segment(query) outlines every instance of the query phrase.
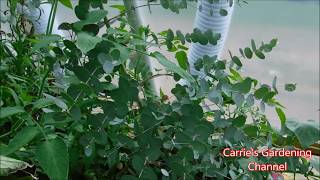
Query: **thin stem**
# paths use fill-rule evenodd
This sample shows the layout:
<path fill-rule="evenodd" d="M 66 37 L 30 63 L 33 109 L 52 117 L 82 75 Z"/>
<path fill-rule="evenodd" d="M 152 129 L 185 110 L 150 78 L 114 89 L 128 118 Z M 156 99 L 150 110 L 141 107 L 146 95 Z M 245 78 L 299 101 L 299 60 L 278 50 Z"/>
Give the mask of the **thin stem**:
<path fill-rule="evenodd" d="M 173 76 L 173 74 L 167 73 L 165 74 L 155 74 L 146 79 L 141 82 L 142 85 L 146 83 L 150 80 L 157 77 L 164 76 Z"/>
<path fill-rule="evenodd" d="M 56 14 L 57 10 L 58 2 L 58 0 L 55 0 L 54 5 L 54 9 L 52 18 L 50 26 L 49 34 L 52 34 L 53 27 Z"/>
<path fill-rule="evenodd" d="M 48 68 L 42 80 L 38 94 L 39 99 L 40 98 L 43 91 L 45 82 L 47 77 L 48 77 L 50 71 Z"/>

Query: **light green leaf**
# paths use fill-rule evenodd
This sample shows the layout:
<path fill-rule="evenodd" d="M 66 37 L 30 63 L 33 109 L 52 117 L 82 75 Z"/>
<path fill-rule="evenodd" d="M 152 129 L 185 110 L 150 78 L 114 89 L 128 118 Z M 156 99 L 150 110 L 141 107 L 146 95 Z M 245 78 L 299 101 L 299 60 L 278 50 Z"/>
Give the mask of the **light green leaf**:
<path fill-rule="evenodd" d="M 311 145 L 315 143 L 320 140 L 320 127 L 318 123 L 312 120 L 310 120 L 306 122 L 302 122 L 291 119 L 286 121 L 286 126 L 295 134 L 298 139 L 300 143 L 303 148 L 307 148 Z"/>
<path fill-rule="evenodd" d="M 78 34 L 78 38 L 76 44 L 77 46 L 82 52 L 86 54 L 89 51 L 95 48 L 95 47 L 98 43 L 102 41 L 102 39 L 98 37 L 94 37 L 89 35 L 89 34 L 81 32 L 81 33 Z"/>
<path fill-rule="evenodd" d="M 52 180 L 64 180 L 68 179 L 69 163 L 69 157 L 67 148 L 64 142 L 60 139 L 57 138 L 55 139 L 48 140 L 39 145 L 36 151 L 36 157 L 44 171 Z"/>
<path fill-rule="evenodd" d="M 56 105 L 62 109 L 65 110 L 69 109 L 68 108 L 68 106 L 66 104 L 61 98 L 52 96 L 48 94 L 44 93 L 45 97 L 52 100 L 54 103 Z"/>
<path fill-rule="evenodd" d="M 59 0 L 60 3 L 69 8 L 72 9 L 72 5 L 71 0 Z"/>
<path fill-rule="evenodd" d="M 16 171 L 24 169 L 28 167 L 31 167 L 31 165 L 23 161 L 22 161 L 8 157 L 0 155 L 0 176 L 6 176 L 10 174 L 15 173 Z"/>
<path fill-rule="evenodd" d="M 24 107 L 18 106 L 14 106 L 16 107 L 1 107 L 0 110 L 0 119 L 2 119 L 8 117 L 9 117 L 16 114 L 25 112 L 23 108 Z"/>
<path fill-rule="evenodd" d="M 1 153 L 0 154 L 5 155 L 11 154 L 12 153 L 18 150 L 22 147 L 29 143 L 39 132 L 39 129 L 36 127 L 25 127 L 25 128 L 18 132 L 13 139 L 9 142 L 8 146 L 1 147 L 0 150 Z"/>
<path fill-rule="evenodd" d="M 277 80 L 277 76 L 275 76 L 272 82 L 272 87 L 274 91 L 278 94 L 278 91 L 276 86 Z"/>
<path fill-rule="evenodd" d="M 91 11 L 87 14 L 86 19 L 85 21 L 89 24 L 96 23 L 100 21 L 102 19 L 107 15 L 107 11 L 103 10 L 93 10 L 95 11 Z"/>
<path fill-rule="evenodd" d="M 150 55 L 154 57 L 159 61 L 159 63 L 162 65 L 169 71 L 171 71 L 178 74 L 179 75 L 183 78 L 192 83 L 195 83 L 195 81 L 193 77 L 188 73 L 181 68 L 179 67 L 175 64 L 170 61 L 164 56 L 160 53 L 159 52 L 155 52 Z"/>
<path fill-rule="evenodd" d="M 120 52 L 120 56 L 116 64 L 114 65 L 119 65 L 123 63 L 129 59 L 129 55 L 130 53 L 128 49 L 122 45 L 120 44 L 114 43 L 115 47 L 115 49 L 116 49 Z"/>
<path fill-rule="evenodd" d="M 121 5 L 117 4 L 115 5 L 111 5 L 110 7 L 114 8 L 119 10 L 121 12 L 126 10 L 124 9 L 126 9 L 124 5 Z"/>
<path fill-rule="evenodd" d="M 276 107 L 275 109 L 280 120 L 282 126 L 283 125 L 286 123 L 286 118 L 285 114 L 282 110 L 282 109 Z"/>
<path fill-rule="evenodd" d="M 73 25 L 76 29 L 80 30 L 84 27 L 83 26 L 90 24 L 94 24 L 98 22 L 102 19 L 107 15 L 107 11 L 103 10 L 93 10 L 95 11 L 91 11 L 87 14 L 86 15 L 85 19 L 74 23 Z"/>
<path fill-rule="evenodd" d="M 242 94 L 238 93 L 232 93 L 232 98 L 235 103 L 238 107 L 241 107 L 244 101 L 244 96 Z"/>
<path fill-rule="evenodd" d="M 113 63 L 112 58 L 111 56 L 104 53 L 100 53 L 98 56 L 98 60 L 103 67 L 103 70 L 108 74 L 112 73 L 114 68 L 114 64 Z"/>
<path fill-rule="evenodd" d="M 54 101 L 51 99 L 46 98 L 43 98 L 39 99 L 33 103 L 33 109 L 38 109 L 46 107 L 54 104 Z"/>
<path fill-rule="evenodd" d="M 61 40 L 61 36 L 57 35 L 42 35 L 37 39 L 29 39 L 29 41 L 34 42 L 33 49 L 33 50 L 37 50 L 41 48 L 47 47 L 52 43 L 54 43 L 60 40 Z"/>

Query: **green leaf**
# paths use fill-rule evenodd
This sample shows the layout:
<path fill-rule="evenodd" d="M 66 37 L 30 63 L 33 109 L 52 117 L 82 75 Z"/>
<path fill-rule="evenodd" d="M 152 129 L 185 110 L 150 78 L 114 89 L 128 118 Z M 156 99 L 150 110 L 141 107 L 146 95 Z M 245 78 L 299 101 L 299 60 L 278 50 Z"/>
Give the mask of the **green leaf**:
<path fill-rule="evenodd" d="M 178 30 L 177 29 L 176 34 L 178 38 L 184 46 L 185 43 L 185 38 L 183 34 L 182 34 L 180 30 Z"/>
<path fill-rule="evenodd" d="M 96 23 L 98 22 L 106 16 L 108 12 L 105 10 L 93 10 L 95 11 L 91 11 L 86 15 L 86 19 L 85 21 L 89 24 Z"/>
<path fill-rule="evenodd" d="M 154 57 L 159 61 L 159 63 L 162 65 L 169 71 L 171 71 L 178 74 L 179 75 L 183 78 L 192 83 L 195 83 L 195 81 L 193 77 L 188 73 L 179 67 L 175 64 L 170 61 L 164 56 L 160 53 L 159 52 L 155 52 L 150 55 Z"/>
<path fill-rule="evenodd" d="M 18 132 L 13 139 L 9 142 L 8 146 L 2 147 L 1 146 L 0 151 L 2 155 L 7 155 L 12 153 L 18 150 L 22 147 L 29 143 L 39 132 L 39 129 L 36 127 L 25 127 L 25 128 Z"/>
<path fill-rule="evenodd" d="M 228 15 L 228 11 L 226 9 L 222 9 L 222 7 L 219 12 L 221 16 L 227 16 Z"/>
<path fill-rule="evenodd" d="M 247 58 L 250 59 L 252 58 L 253 54 L 250 48 L 248 47 L 247 46 L 244 50 L 244 53 Z"/>
<path fill-rule="evenodd" d="M 262 99 L 265 95 L 268 95 L 266 94 L 270 91 L 269 90 L 268 88 L 263 86 L 263 87 L 260 88 L 254 92 L 254 96 L 258 99 Z"/>
<path fill-rule="evenodd" d="M 237 56 L 234 56 L 233 55 L 232 60 L 237 66 L 242 67 L 242 64 L 240 60 Z"/>
<path fill-rule="evenodd" d="M 85 19 L 74 23 L 73 25 L 77 30 L 81 30 L 85 25 L 97 23 L 107 15 L 107 11 L 103 10 L 96 10 L 92 11 L 88 12 L 90 13 L 85 14 Z"/>
<path fill-rule="evenodd" d="M 57 35 L 40 35 L 38 39 L 30 39 L 30 41 L 32 41 L 34 43 L 33 48 L 34 52 L 35 50 L 39 50 L 41 48 L 45 48 L 46 46 L 46 48 L 52 43 L 54 43 L 60 40 L 61 40 L 61 36 Z"/>
<path fill-rule="evenodd" d="M 258 50 L 254 51 L 256 56 L 261 59 L 265 59 L 265 56 L 262 51 Z"/>
<path fill-rule="evenodd" d="M 69 8 L 72 9 L 72 5 L 71 0 L 59 0 L 60 3 Z"/>
<path fill-rule="evenodd" d="M 89 34 L 81 32 L 81 33 L 78 34 L 78 38 L 76 44 L 77 46 L 82 52 L 86 54 L 89 51 L 95 48 L 95 47 L 98 43 L 102 41 L 102 39 L 98 37 L 94 37 L 89 35 Z"/>
<path fill-rule="evenodd" d="M 104 53 L 100 53 L 98 56 L 98 61 L 102 64 L 103 68 L 104 71 L 108 74 L 112 73 L 114 68 L 114 65 L 112 61 L 112 57 L 111 56 Z"/>
<path fill-rule="evenodd" d="M 286 118 L 285 114 L 282 110 L 282 109 L 276 107 L 275 109 L 280 120 L 282 126 L 283 125 L 286 123 Z"/>
<path fill-rule="evenodd" d="M 296 84 L 285 84 L 285 90 L 290 92 L 295 91 L 296 87 Z"/>
<path fill-rule="evenodd" d="M 32 167 L 31 165 L 23 161 L 22 161 L 8 157 L 0 155 L 0 176 L 6 176 L 10 174 L 15 173 L 16 171 L 24 169 L 28 167 Z"/>
<path fill-rule="evenodd" d="M 253 51 L 256 51 L 257 50 L 255 42 L 252 38 L 251 41 L 251 46 Z"/>
<path fill-rule="evenodd" d="M 16 107 L 1 107 L 0 110 L 0 119 L 2 119 L 8 117 L 9 117 L 16 114 L 25 112 L 23 108 L 24 107 L 18 106 L 14 106 Z"/>
<path fill-rule="evenodd" d="M 118 4 L 114 5 L 109 6 L 116 9 L 117 9 L 121 12 L 125 11 L 125 9 L 126 9 L 124 5 L 121 5 Z"/>
<path fill-rule="evenodd" d="M 239 116 L 232 121 L 232 125 L 237 127 L 241 127 L 244 126 L 244 125 L 246 121 L 246 117 L 242 115 Z"/>
<path fill-rule="evenodd" d="M 36 151 L 36 157 L 44 171 L 52 180 L 67 180 L 68 178 L 69 164 L 69 156 L 67 148 L 65 144 L 61 139 L 57 138 L 55 139 L 47 140 L 39 145 Z"/>
<path fill-rule="evenodd" d="M 278 39 L 274 38 L 276 39 L 272 39 L 270 42 L 270 45 L 273 47 L 275 47 L 277 44 Z"/>
<path fill-rule="evenodd" d="M 33 109 L 40 109 L 54 104 L 54 101 L 51 99 L 46 98 L 42 98 L 40 99 L 39 99 L 33 103 Z"/>
<path fill-rule="evenodd" d="M 243 129 L 246 134 L 250 137 L 256 137 L 258 135 L 258 131 L 259 131 L 258 127 L 257 127 L 253 125 L 249 125 L 247 126 Z"/>
<path fill-rule="evenodd" d="M 292 119 L 286 121 L 286 126 L 295 134 L 298 139 L 300 143 L 303 148 L 307 148 L 311 145 L 315 143 L 320 140 L 320 128 L 319 123 L 316 122 L 312 120 L 310 120 L 306 122 L 297 121 Z"/>
<path fill-rule="evenodd" d="M 244 101 L 244 96 L 242 94 L 238 93 L 234 92 L 236 93 L 232 93 L 232 98 L 235 103 L 238 107 L 242 106 L 242 105 Z"/>
<path fill-rule="evenodd" d="M 178 52 L 177 52 L 175 56 L 178 61 L 179 65 L 182 69 L 187 70 L 188 66 L 187 53 L 186 55 L 185 51 L 180 51 Z"/>
<path fill-rule="evenodd" d="M 141 157 L 137 155 L 135 155 L 134 157 L 133 155 L 132 162 L 132 166 L 138 175 L 139 174 L 140 174 L 144 167 L 144 159 Z"/>
<path fill-rule="evenodd" d="M 61 98 L 49 95 L 49 94 L 44 93 L 45 97 L 48 99 L 52 100 L 56 106 L 57 106 L 64 110 L 67 110 L 68 108 L 66 104 Z"/>
<path fill-rule="evenodd" d="M 232 88 L 232 90 L 245 94 L 249 92 L 250 92 L 251 88 L 252 80 L 250 78 L 246 78 L 246 79 L 239 83 L 234 84 Z"/>
<path fill-rule="evenodd" d="M 272 82 L 272 87 L 276 94 L 278 94 L 278 91 L 276 86 L 277 82 L 277 76 L 275 76 Z"/>
<path fill-rule="evenodd" d="M 169 41 L 173 41 L 174 37 L 174 34 L 172 30 L 170 29 L 167 30 L 166 40 Z"/>

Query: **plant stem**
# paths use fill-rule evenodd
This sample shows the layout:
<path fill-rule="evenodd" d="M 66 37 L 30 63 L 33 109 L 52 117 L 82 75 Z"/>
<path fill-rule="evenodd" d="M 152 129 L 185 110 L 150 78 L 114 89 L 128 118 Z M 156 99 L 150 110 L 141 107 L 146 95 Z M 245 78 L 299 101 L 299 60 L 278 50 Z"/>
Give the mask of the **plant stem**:
<path fill-rule="evenodd" d="M 46 79 L 49 74 L 50 70 L 48 69 L 45 74 L 42 80 L 39 91 L 38 92 L 38 97 L 40 98 L 43 91 L 44 86 Z"/>
<path fill-rule="evenodd" d="M 52 5 L 50 13 L 48 20 L 47 28 L 46 33 L 47 35 L 52 34 L 53 24 L 54 26 L 54 21 L 56 14 L 58 4 L 58 0 L 54 0 L 52 4 Z"/>

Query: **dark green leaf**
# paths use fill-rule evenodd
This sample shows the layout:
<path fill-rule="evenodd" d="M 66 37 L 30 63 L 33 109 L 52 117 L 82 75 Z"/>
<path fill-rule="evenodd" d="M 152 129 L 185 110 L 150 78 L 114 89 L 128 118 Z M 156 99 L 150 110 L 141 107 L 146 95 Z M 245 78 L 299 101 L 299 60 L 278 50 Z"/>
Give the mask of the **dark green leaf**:
<path fill-rule="evenodd" d="M 276 39 L 272 39 L 270 42 L 270 44 L 273 48 L 274 47 L 277 45 L 277 41 L 279 41 L 275 38 Z"/>
<path fill-rule="evenodd" d="M 258 50 L 254 51 L 256 56 L 261 59 L 265 59 L 265 56 L 262 51 Z"/>
<path fill-rule="evenodd" d="M 258 131 L 259 131 L 258 127 L 257 127 L 253 125 L 249 125 L 244 128 L 244 132 L 250 137 L 256 137 L 258 135 Z"/>
<path fill-rule="evenodd" d="M 226 9 L 222 9 L 222 7 L 219 12 L 221 16 L 227 16 L 228 15 L 228 11 Z"/>
<path fill-rule="evenodd" d="M 251 59 L 253 55 L 253 54 L 250 48 L 248 47 L 247 46 L 244 50 L 245 56 L 249 59 Z"/>
<path fill-rule="evenodd" d="M 242 67 L 242 64 L 240 60 L 237 56 L 234 56 L 233 55 L 232 60 L 237 66 Z"/>
<path fill-rule="evenodd" d="M 252 38 L 251 41 L 251 46 L 253 51 L 255 52 L 257 50 L 255 42 Z"/>
<path fill-rule="evenodd" d="M 296 84 L 285 84 L 285 90 L 290 92 L 295 91 L 296 87 Z"/>
<path fill-rule="evenodd" d="M 242 115 L 238 116 L 237 118 L 233 119 L 232 124 L 233 126 L 240 127 L 244 126 L 244 125 L 246 121 L 246 117 Z"/>

